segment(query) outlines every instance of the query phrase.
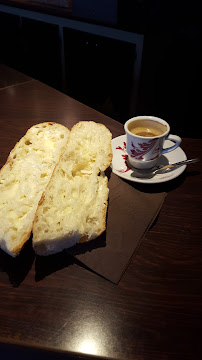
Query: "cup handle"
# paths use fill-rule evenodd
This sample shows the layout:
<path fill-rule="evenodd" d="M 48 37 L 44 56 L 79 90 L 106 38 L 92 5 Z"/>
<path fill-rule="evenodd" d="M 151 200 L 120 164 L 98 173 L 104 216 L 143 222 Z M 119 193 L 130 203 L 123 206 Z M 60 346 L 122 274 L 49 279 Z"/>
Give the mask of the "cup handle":
<path fill-rule="evenodd" d="M 162 154 L 164 154 L 174 150 L 179 146 L 182 140 L 179 136 L 170 134 L 166 139 L 169 140 L 173 141 L 175 144 L 172 146 L 162 150 Z"/>

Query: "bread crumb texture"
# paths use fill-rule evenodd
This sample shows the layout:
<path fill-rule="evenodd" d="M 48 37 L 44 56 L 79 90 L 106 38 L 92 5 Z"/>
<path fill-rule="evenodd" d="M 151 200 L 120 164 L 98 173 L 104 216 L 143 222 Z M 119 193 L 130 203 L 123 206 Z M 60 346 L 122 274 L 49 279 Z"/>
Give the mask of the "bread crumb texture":
<path fill-rule="evenodd" d="M 106 217 L 108 194 L 108 180 L 103 171 L 110 165 L 112 159 L 111 142 L 111 133 L 105 126 L 91 121 L 84 121 L 76 124 L 72 129 L 69 136 L 67 145 L 55 169 L 52 177 L 43 195 L 37 210 L 33 228 L 33 246 L 37 254 L 42 255 L 49 255 L 70 247 L 79 242 L 84 242 L 95 238 L 101 234 L 106 228 Z"/>
<path fill-rule="evenodd" d="M 67 142 L 69 131 L 65 126 L 55 123 L 40 123 L 30 128 L 17 144 L 11 152 L 6 163 L 0 171 L 0 248 L 14 257 L 19 253 L 25 242 L 29 239 L 37 207 L 43 193 L 50 179 L 56 164 L 59 160 L 63 148 Z"/>

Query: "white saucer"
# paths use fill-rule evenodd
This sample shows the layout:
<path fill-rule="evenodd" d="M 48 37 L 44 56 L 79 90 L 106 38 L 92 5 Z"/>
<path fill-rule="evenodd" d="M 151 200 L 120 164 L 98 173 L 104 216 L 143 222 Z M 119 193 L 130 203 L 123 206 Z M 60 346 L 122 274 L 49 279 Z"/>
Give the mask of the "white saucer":
<path fill-rule="evenodd" d="M 127 159 L 126 144 L 126 135 L 123 135 L 112 139 L 112 147 L 113 157 L 111 166 L 113 173 L 127 180 L 140 183 L 146 183 L 153 184 L 165 182 L 173 179 L 179 176 L 186 168 L 186 164 L 166 174 L 156 174 L 153 178 L 149 179 L 143 179 L 135 177 L 135 172 L 127 166 L 126 159 Z M 160 157 L 158 161 L 157 165 L 169 163 L 173 163 L 188 159 L 187 158 L 186 155 L 182 149 L 180 147 Z M 164 147 L 166 148 L 174 144 L 169 140 L 165 140 Z"/>

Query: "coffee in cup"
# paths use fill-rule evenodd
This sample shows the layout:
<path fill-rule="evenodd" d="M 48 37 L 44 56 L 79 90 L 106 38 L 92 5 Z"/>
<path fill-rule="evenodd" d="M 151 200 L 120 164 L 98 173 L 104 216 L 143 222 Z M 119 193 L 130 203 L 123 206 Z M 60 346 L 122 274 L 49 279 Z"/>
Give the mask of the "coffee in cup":
<path fill-rule="evenodd" d="M 156 121 L 144 119 L 140 120 L 129 123 L 128 128 L 129 131 L 135 135 L 139 136 L 148 137 L 153 137 L 158 136 L 164 134 L 167 130 L 167 126 Z"/>
<path fill-rule="evenodd" d="M 150 168 L 156 165 L 158 159 L 161 155 L 169 152 L 175 150 L 179 146 L 181 142 L 181 138 L 176 135 L 169 135 L 170 127 L 168 123 L 164 120 L 157 117 L 151 116 L 138 116 L 130 119 L 125 123 L 124 127 L 126 134 L 126 148 L 128 155 L 129 164 L 133 167 L 141 169 L 145 169 Z M 169 147 L 164 149 L 163 146 L 166 139 L 173 141 L 175 144 Z"/>

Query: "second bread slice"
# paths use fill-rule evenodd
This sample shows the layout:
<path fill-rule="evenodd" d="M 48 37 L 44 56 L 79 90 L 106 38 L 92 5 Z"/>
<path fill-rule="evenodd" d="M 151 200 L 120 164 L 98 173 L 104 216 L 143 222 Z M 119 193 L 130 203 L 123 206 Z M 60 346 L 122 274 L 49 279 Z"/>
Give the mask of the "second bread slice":
<path fill-rule="evenodd" d="M 105 126 L 91 121 L 84 121 L 76 124 L 71 131 L 66 149 L 63 154 L 43 195 L 37 210 L 33 228 L 33 246 L 37 254 L 42 255 L 48 255 L 53 254 L 70 247 L 79 242 L 87 241 L 98 237 L 105 230 L 106 224 L 106 217 L 108 194 L 108 180 L 103 171 L 110 165 L 112 157 L 111 144 L 111 133 Z"/>

